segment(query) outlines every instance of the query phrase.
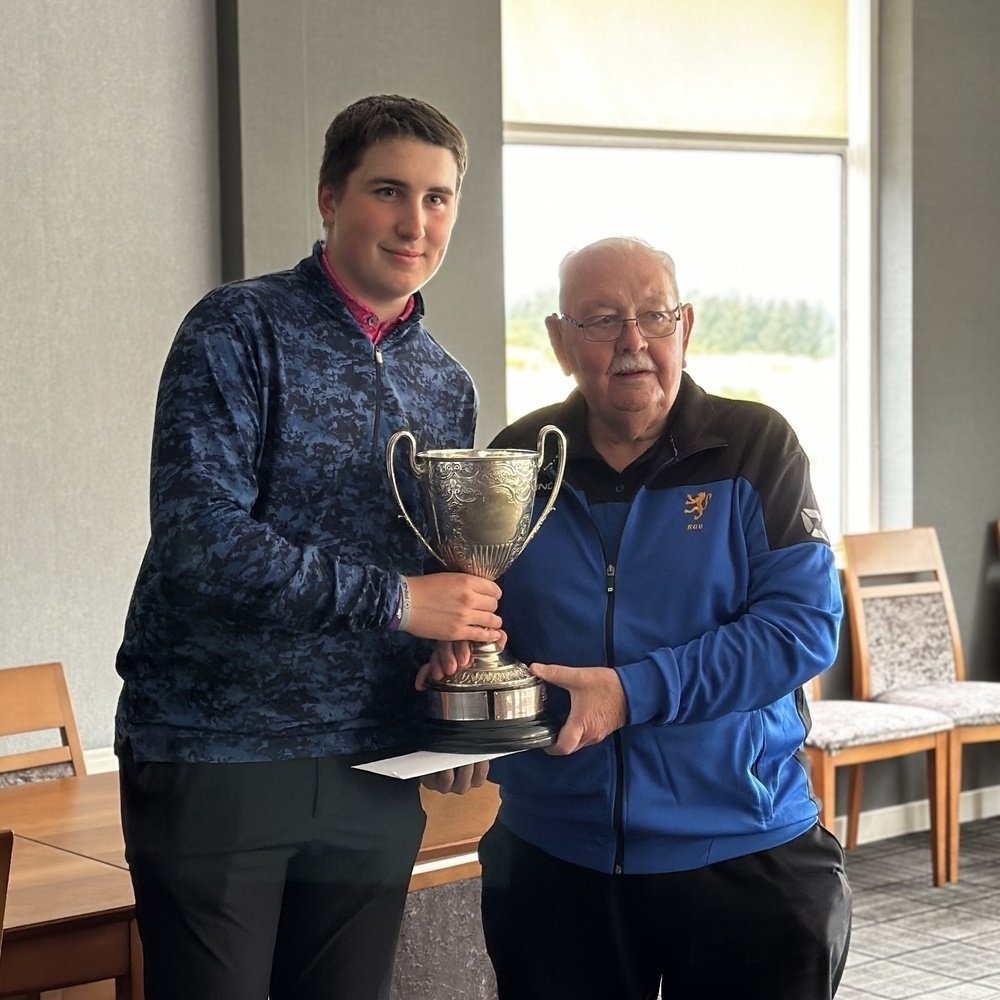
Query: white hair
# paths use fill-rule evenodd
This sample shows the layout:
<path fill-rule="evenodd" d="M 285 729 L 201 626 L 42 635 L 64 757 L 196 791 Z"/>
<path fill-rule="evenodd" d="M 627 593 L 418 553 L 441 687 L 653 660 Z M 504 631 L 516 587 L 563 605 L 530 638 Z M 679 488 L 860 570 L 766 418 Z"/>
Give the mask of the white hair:
<path fill-rule="evenodd" d="M 672 257 L 664 251 L 658 250 L 645 241 L 635 237 L 623 237 L 617 236 L 602 239 L 566 254 L 559 265 L 560 299 L 562 298 L 562 289 L 569 266 L 578 256 L 605 249 L 613 250 L 623 254 L 627 254 L 639 252 L 644 253 L 660 261 L 667 273 L 675 295 L 680 299 L 677 281 L 675 264 Z"/>

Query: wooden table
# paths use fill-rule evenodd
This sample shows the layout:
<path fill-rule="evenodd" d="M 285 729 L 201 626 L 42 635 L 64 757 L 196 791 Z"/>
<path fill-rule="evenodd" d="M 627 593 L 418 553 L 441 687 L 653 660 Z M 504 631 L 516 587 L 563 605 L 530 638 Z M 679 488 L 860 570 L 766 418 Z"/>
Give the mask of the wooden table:
<path fill-rule="evenodd" d="M 116 771 L 0 788 L 0 826 L 12 829 L 16 835 L 122 868 L 126 868 L 120 820 L 118 777 Z"/>
<path fill-rule="evenodd" d="M 98 774 L 15 786 L 0 790 L 0 826 L 13 829 L 17 835 L 124 868 L 124 847 L 120 824 L 118 777 L 116 773 Z M 422 802 L 428 817 L 411 888 L 419 888 L 479 873 L 475 863 L 463 863 L 458 870 L 437 869 L 441 874 L 423 871 L 428 862 L 455 859 L 475 852 L 480 837 L 491 824 L 500 802 L 496 786 L 489 783 L 462 796 L 444 795 L 421 788 Z"/>
<path fill-rule="evenodd" d="M 141 955 L 135 921 L 132 888 L 127 870 L 19 836 L 15 837 L 0 967 L 0 995 L 38 992 L 86 982 L 115 979 L 116 1000 L 139 1000 L 143 997 Z"/>

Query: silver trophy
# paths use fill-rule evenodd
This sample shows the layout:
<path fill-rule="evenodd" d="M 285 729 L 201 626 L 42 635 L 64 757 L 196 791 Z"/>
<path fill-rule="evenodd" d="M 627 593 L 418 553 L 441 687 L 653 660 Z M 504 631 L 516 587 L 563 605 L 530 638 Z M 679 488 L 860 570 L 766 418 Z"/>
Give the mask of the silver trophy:
<path fill-rule="evenodd" d="M 548 424 L 539 431 L 536 451 L 509 449 L 447 449 L 418 452 L 414 436 L 406 429 L 393 434 L 388 443 L 386 461 L 391 490 L 405 520 L 418 539 L 447 569 L 495 580 L 504 573 L 527 546 L 552 510 L 563 480 L 567 446 L 563 431 Z M 546 745 L 553 742 L 558 728 L 545 718 L 545 685 L 531 674 L 526 665 L 492 642 L 472 643 L 472 664 L 449 680 L 429 683 L 429 709 L 425 735 L 426 749 L 459 752 L 491 752 Z M 410 467 L 419 484 L 432 540 L 428 542 L 406 509 L 397 484 L 393 457 L 398 443 L 408 442 Z M 554 434 L 558 445 L 556 477 L 549 497 L 533 527 L 531 521 L 538 474 L 544 461 L 545 439 Z"/>

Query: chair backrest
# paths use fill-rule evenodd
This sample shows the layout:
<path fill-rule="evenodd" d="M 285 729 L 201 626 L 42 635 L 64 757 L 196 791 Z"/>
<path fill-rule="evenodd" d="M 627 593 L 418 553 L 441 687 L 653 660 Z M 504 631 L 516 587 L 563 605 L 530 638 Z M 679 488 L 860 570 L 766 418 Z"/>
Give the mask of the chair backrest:
<path fill-rule="evenodd" d="M 928 526 L 909 529 L 843 536 L 845 559 L 845 594 L 852 635 L 854 696 L 863 699 L 873 698 L 892 688 L 964 679 L 964 663 L 956 614 L 936 531 Z"/>
<path fill-rule="evenodd" d="M 59 731 L 59 745 L 0 756 L 0 785 L 49 777 L 59 777 L 85 773 L 83 753 L 62 665 L 56 662 L 0 669 L 0 736 L 12 736 L 50 730 Z"/>
<path fill-rule="evenodd" d="M 3 927 L 11 862 L 13 839 L 13 833 L 9 830 L 0 830 L 0 951 L 2 951 L 2 945 Z"/>

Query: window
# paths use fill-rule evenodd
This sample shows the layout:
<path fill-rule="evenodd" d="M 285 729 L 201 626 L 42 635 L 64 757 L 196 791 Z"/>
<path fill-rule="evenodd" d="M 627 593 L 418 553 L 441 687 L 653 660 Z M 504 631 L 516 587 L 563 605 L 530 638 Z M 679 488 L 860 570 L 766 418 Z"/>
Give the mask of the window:
<path fill-rule="evenodd" d="M 841 225 L 842 158 L 838 153 L 789 153 L 681 149 L 507 144 L 504 155 L 504 229 L 507 324 L 507 417 L 511 420 L 540 405 L 562 399 L 572 387 L 555 362 L 545 333 L 544 317 L 557 310 L 557 267 L 564 253 L 606 236 L 637 236 L 674 256 L 682 300 L 693 303 L 695 322 L 687 359 L 690 375 L 710 393 L 762 401 L 782 412 L 795 428 L 812 463 L 814 484 L 829 532 L 841 534 Z"/>
<path fill-rule="evenodd" d="M 596 0 L 503 0 L 505 148 L 504 155 L 504 222 L 508 419 L 565 396 L 572 387 L 553 360 L 542 320 L 556 309 L 558 263 L 567 252 L 606 236 L 636 236 L 674 256 L 682 299 L 694 305 L 695 324 L 687 359 L 689 372 L 708 392 L 765 402 L 786 415 L 810 457 L 815 490 L 831 537 L 875 527 L 871 350 L 873 332 L 871 255 L 872 179 L 871 157 L 871 0 L 817 0 L 806 9 L 796 0 L 747 0 L 738 7 L 685 0 L 610 8 Z"/>

